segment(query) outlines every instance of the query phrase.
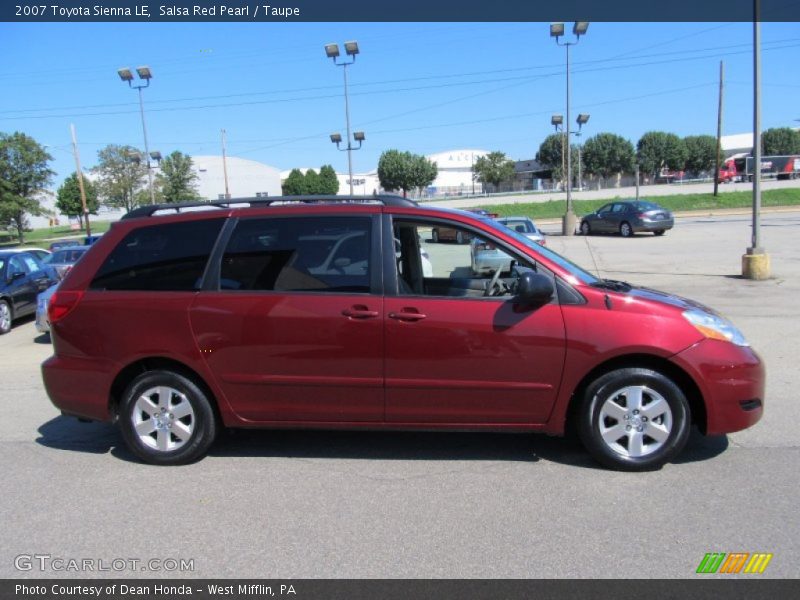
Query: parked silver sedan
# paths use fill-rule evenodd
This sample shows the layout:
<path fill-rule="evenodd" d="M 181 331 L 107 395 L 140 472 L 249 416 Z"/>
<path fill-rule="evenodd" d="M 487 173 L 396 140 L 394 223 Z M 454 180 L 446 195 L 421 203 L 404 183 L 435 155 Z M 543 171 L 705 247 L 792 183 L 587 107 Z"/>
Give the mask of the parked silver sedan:
<path fill-rule="evenodd" d="M 500 223 L 538 243 L 541 245 L 546 245 L 545 235 L 535 224 L 533 220 L 527 217 L 502 217 L 495 219 Z"/>
<path fill-rule="evenodd" d="M 510 271 L 512 258 L 505 252 L 494 245 L 479 238 L 472 238 L 471 243 L 471 267 L 473 272 L 478 275 L 492 273 L 499 268 L 504 272 Z M 544 235 L 529 217 L 502 217 L 495 219 L 500 223 L 542 245 L 546 244 Z"/>
<path fill-rule="evenodd" d="M 658 237 L 674 226 L 674 219 L 672 213 L 667 209 L 655 203 L 642 200 L 636 201 L 619 201 L 606 204 L 597 211 L 583 217 L 579 228 L 583 236 L 598 233 L 618 233 L 623 237 L 629 237 L 638 232 L 651 232 Z"/>
<path fill-rule="evenodd" d="M 57 250 L 47 258 L 46 263 L 55 269 L 59 278 L 62 279 L 66 274 L 83 255 L 89 250 L 89 246 L 72 246 Z"/>
<path fill-rule="evenodd" d="M 51 297 L 58 287 L 58 283 L 50 287 L 46 290 L 37 295 L 37 300 L 35 326 L 40 333 L 48 333 L 50 330 L 50 324 L 48 312 L 48 307 Z"/>

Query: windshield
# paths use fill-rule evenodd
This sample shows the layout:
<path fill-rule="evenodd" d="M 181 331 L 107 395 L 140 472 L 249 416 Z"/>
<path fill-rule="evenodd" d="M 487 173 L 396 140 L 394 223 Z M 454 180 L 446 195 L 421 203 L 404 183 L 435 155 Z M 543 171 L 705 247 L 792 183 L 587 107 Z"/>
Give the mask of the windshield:
<path fill-rule="evenodd" d="M 508 228 L 494 220 L 486 219 L 482 221 L 495 231 L 504 233 L 516 240 L 522 245 L 558 265 L 574 277 L 577 281 L 572 283 L 591 284 L 600 281 L 599 279 L 571 261 L 546 247 L 538 244 L 522 234 L 513 229 Z"/>

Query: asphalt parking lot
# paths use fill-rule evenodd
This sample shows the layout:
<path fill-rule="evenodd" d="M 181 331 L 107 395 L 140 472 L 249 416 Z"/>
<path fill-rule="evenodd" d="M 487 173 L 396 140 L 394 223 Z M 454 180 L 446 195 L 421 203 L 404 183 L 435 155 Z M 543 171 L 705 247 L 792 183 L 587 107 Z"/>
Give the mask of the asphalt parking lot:
<path fill-rule="evenodd" d="M 548 246 L 600 275 L 675 292 L 705 302 L 731 317 L 766 361 L 768 376 L 765 417 L 755 428 L 718 439 L 694 435 L 680 459 L 655 473 L 629 474 L 601 470 L 574 441 L 522 434 L 247 431 L 223 434 L 206 459 L 182 468 L 159 468 L 136 463 L 113 427 L 61 417 L 43 391 L 38 366 L 52 351 L 48 339 L 37 334 L 30 319 L 0 338 L 0 377 L 3 383 L 0 455 L 3 477 L 0 505 L 3 525 L 0 577 L 109 576 L 98 572 L 21 571 L 14 567 L 17 555 L 39 554 L 78 559 L 193 559 L 194 571 L 161 573 L 127 569 L 111 574 L 125 576 L 259 577 L 280 578 L 323 577 L 515 577 L 691 578 L 706 552 L 769 552 L 775 555 L 762 577 L 797 577 L 800 548 L 797 513 L 800 502 L 800 457 L 796 420 L 800 374 L 796 367 L 800 322 L 800 211 L 764 214 L 763 243 L 771 255 L 773 279 L 761 283 L 740 279 L 740 258 L 750 239 L 748 216 L 682 217 L 664 237 L 548 237 Z"/>

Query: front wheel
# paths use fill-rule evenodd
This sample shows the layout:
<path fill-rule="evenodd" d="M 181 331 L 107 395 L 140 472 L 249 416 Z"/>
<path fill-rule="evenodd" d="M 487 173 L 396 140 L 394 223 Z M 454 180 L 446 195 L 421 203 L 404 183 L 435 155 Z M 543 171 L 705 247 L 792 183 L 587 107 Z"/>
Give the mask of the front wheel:
<path fill-rule="evenodd" d="M 628 237 L 632 236 L 633 232 L 632 228 L 629 223 L 625 222 L 623 222 L 620 226 L 620 233 L 622 237 Z"/>
<path fill-rule="evenodd" d="M 655 236 L 660 236 L 664 235 L 665 231 L 666 230 L 661 229 L 660 230 L 656 230 L 653 232 Z"/>
<path fill-rule="evenodd" d="M 176 465 L 189 463 L 204 456 L 214 440 L 217 430 L 216 419 L 209 399 L 204 391 L 190 379 L 171 371 L 148 371 L 137 377 L 127 388 L 122 400 L 119 416 L 121 431 L 126 444 L 135 455 L 147 463 L 158 465 Z"/>
<path fill-rule="evenodd" d="M 585 222 L 582 222 L 580 226 L 580 230 L 582 235 L 586 236 L 590 235 L 591 230 L 588 222 L 584 221 Z"/>
<path fill-rule="evenodd" d="M 624 368 L 607 373 L 596 380 L 587 388 L 578 417 L 578 432 L 585 447 L 598 462 L 609 468 L 625 471 L 642 471 L 659 469 L 682 450 L 688 439 L 691 420 L 688 403 L 681 389 L 669 378 L 657 371 L 643 368 Z"/>

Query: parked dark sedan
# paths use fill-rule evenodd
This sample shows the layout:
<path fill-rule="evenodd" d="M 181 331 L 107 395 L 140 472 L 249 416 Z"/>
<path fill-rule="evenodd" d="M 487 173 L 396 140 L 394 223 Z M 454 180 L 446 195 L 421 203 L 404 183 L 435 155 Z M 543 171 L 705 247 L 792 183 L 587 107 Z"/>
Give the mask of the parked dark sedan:
<path fill-rule="evenodd" d="M 13 320 L 36 311 L 36 295 L 47 289 L 57 281 L 55 271 L 50 267 L 40 262 L 33 254 L 26 252 L 20 252 L 2 251 L 0 255 L 0 334 L 7 333 L 11 328 Z"/>
<path fill-rule="evenodd" d="M 674 226 L 674 219 L 672 214 L 669 210 L 649 201 L 641 200 L 637 201 L 617 201 L 605 205 L 595 212 L 583 217 L 579 229 L 584 236 L 596 233 L 618 233 L 624 237 L 629 237 L 638 232 L 651 232 L 658 236 L 662 235 Z"/>

